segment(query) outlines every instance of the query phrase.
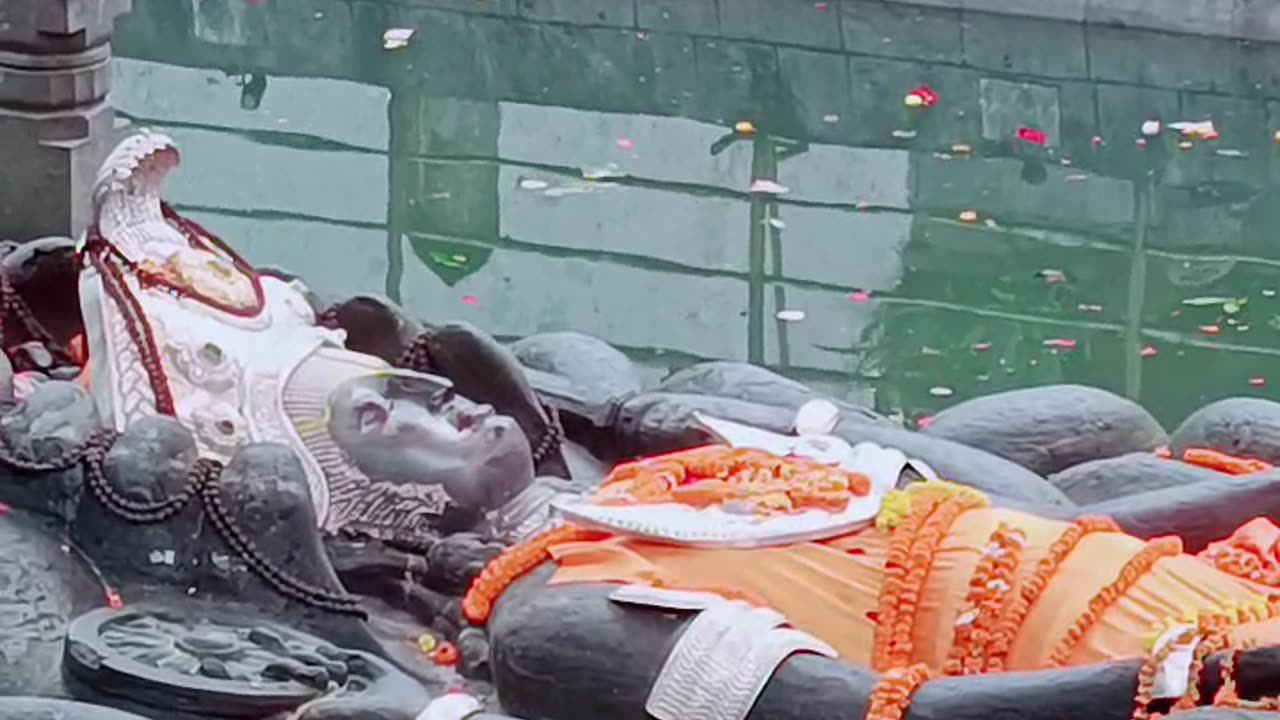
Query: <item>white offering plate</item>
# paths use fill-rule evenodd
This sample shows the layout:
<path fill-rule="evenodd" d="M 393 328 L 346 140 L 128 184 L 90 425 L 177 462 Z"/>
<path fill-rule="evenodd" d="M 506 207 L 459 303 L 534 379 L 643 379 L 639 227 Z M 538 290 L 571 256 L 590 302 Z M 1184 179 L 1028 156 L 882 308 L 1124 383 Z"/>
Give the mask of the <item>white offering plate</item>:
<path fill-rule="evenodd" d="M 730 421 L 698 414 L 698 419 L 713 435 L 731 447 L 760 449 L 780 456 L 797 455 L 840 466 L 844 471 L 866 474 L 872 481 L 870 494 L 852 500 L 843 512 L 836 513 L 815 509 L 788 515 L 762 516 L 728 513 L 718 507 L 697 508 L 675 503 L 626 506 L 603 506 L 584 499 L 559 500 L 552 503 L 567 519 L 577 524 L 668 543 L 709 548 L 749 548 L 810 542 L 846 534 L 868 525 L 879 512 L 884 495 L 895 487 L 904 467 L 911 465 L 928 478 L 934 477 L 932 471 L 917 461 L 911 461 L 900 451 L 868 443 L 850 446 L 842 439 L 828 435 L 785 436 Z"/>

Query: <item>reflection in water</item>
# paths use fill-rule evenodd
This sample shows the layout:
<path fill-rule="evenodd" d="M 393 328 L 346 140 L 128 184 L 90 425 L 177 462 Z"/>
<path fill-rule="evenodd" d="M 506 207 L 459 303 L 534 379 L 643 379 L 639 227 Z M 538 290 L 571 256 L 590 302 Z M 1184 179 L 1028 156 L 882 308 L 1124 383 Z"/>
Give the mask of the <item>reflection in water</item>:
<path fill-rule="evenodd" d="M 1280 97 L 1273 47 L 1104 27 L 1095 28 L 861 0 L 752 4 L 765 17 L 739 16 L 734 0 L 643 1 L 580 17 L 556 2 L 533 9 L 504 0 L 440 2 L 436 9 L 379 2 L 245 3 L 241 0 L 139 0 L 118 33 L 117 105 L 138 122 L 166 126 L 182 142 L 188 161 L 173 198 L 263 264 L 289 265 L 334 296 L 381 287 L 425 318 L 466 318 L 504 337 L 571 328 L 606 338 L 657 375 L 703 357 L 751 359 L 830 391 L 914 417 L 974 395 L 1039 383 L 1080 381 L 1136 396 L 1168 425 L 1212 398 L 1266 393 L 1267 370 L 1280 350 L 1279 252 L 1274 247 L 1272 97 Z M 1213 119 L 1221 139 L 1184 143 L 1172 133 L 1138 144 L 1142 122 Z M 416 29 L 408 48 L 387 52 L 379 40 L 390 26 Z M 931 109 L 909 108 L 902 96 L 925 83 L 941 97 Z M 748 192 L 754 179 L 774 182 L 787 192 Z M 802 311 L 801 322 L 778 320 L 782 310 Z M 745 119 L 755 132 L 731 130 Z"/>

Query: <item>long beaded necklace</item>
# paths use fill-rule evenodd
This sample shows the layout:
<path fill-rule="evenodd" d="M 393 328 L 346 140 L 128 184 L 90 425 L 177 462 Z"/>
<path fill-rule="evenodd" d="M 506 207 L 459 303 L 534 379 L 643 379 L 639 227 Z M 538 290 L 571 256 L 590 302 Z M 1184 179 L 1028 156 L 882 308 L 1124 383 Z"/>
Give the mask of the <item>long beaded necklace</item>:
<path fill-rule="evenodd" d="M 248 279 L 254 291 L 254 302 L 248 306 L 240 306 L 214 298 L 194 287 L 179 285 L 161 273 L 144 268 L 129 258 L 113 243 L 103 235 L 96 223 L 88 228 L 84 253 L 101 276 L 105 292 L 117 306 L 146 373 L 154 396 L 156 412 L 175 417 L 176 407 L 151 325 L 140 302 L 125 282 L 124 270 L 134 274 L 143 288 L 159 287 L 178 297 L 185 297 L 230 315 L 242 318 L 256 317 L 264 310 L 266 301 L 260 276 L 252 266 L 222 240 L 196 223 L 181 216 L 168 205 L 161 203 L 164 218 L 182 232 L 191 248 L 215 254 L 217 250 L 230 260 L 235 269 Z"/>

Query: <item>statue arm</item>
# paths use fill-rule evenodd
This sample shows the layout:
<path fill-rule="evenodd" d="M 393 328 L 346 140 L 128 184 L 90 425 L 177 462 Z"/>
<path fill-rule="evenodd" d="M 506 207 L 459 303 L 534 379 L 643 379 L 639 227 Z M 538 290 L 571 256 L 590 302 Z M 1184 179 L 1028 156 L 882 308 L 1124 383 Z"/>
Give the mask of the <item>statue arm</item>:
<path fill-rule="evenodd" d="M 1224 539 L 1238 528 L 1254 518 L 1261 516 L 1280 523 L 1280 470 L 1263 473 L 1231 476 L 1121 497 L 1076 508 L 1074 515 L 1104 515 L 1112 517 L 1127 532 L 1141 538 L 1176 535 L 1182 538 L 1187 553 L 1197 553 L 1213 542 Z"/>

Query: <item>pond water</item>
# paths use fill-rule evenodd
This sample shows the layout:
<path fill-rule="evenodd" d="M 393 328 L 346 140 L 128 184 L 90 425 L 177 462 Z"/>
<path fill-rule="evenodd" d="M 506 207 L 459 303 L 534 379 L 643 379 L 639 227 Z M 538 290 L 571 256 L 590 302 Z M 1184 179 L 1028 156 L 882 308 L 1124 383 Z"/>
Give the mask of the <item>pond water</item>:
<path fill-rule="evenodd" d="M 369 291 L 388 294 L 425 319 L 466 319 L 504 338 L 566 328 L 596 335 L 621 348 L 655 378 L 705 357 L 747 360 L 914 421 L 968 397 L 1039 384 L 1077 381 L 1136 397 L 1170 427 L 1206 401 L 1237 395 L 1269 396 L 1280 383 L 1280 244 L 1276 242 L 1280 56 L 1274 46 L 858 0 L 137 0 L 117 32 L 114 102 L 125 120 L 170 131 L 184 150 L 184 167 L 172 182 L 171 200 L 261 264 L 288 267 L 331 298 Z M 1214 121 L 1218 140 L 1141 134 L 1146 121 Z M 938 96 L 932 106 L 908 107 L 903 98 L 921 85 Z M 393 29 L 414 31 L 402 48 L 383 39 Z"/>

